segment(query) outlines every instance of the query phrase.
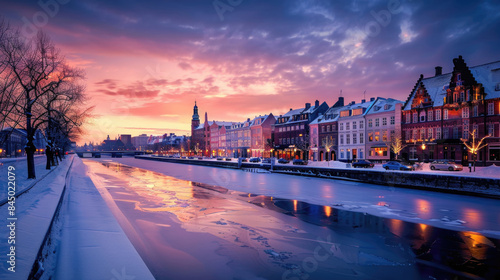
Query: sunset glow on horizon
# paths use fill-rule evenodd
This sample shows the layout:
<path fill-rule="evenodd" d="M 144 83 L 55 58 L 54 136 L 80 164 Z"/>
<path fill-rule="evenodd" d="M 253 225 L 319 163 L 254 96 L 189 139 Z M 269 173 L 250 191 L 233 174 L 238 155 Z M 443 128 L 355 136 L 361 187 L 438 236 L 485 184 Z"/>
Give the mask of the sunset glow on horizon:
<path fill-rule="evenodd" d="M 207 111 L 209 120 L 240 121 L 266 114 L 280 115 L 292 108 L 303 107 L 305 102 L 326 101 L 331 107 L 342 92 L 347 102 L 360 100 L 378 96 L 405 100 L 421 74 L 427 77 L 434 75 L 434 66 L 443 66 L 444 74 L 452 71 L 452 58 L 462 55 L 471 66 L 500 60 L 498 28 L 500 21 L 499 3 L 489 2 L 381 1 L 344 1 L 235 1 L 223 11 L 211 1 L 106 1 L 52 1 L 44 6 L 34 1 L 3 2 L 1 16 L 27 34 L 41 29 L 51 37 L 71 65 L 80 67 L 86 71 L 86 89 L 95 115 L 78 144 L 91 141 L 99 143 L 109 135 L 112 139 L 120 134 L 138 134 L 158 135 L 166 133 L 189 134 L 193 106 L 196 99 L 202 121 Z M 473 44 L 480 38 L 491 38 L 479 44 Z"/>

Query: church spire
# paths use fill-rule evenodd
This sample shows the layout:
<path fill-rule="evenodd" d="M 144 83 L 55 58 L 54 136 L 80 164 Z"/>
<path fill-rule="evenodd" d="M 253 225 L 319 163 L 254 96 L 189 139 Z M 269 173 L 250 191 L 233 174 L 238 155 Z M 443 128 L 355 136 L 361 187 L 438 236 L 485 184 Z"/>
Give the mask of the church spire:
<path fill-rule="evenodd" d="M 192 120 L 195 121 L 199 121 L 198 108 L 196 103 L 196 99 L 195 101 L 195 105 L 193 109 L 193 113 Z"/>

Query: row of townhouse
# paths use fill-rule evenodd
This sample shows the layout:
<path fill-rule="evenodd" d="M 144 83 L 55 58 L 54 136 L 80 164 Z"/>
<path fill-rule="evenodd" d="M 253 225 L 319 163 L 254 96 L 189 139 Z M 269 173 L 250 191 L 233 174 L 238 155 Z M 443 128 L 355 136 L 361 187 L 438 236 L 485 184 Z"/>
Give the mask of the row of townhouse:
<path fill-rule="evenodd" d="M 341 96 L 336 104 L 330 108 L 322 115 L 313 121 L 310 126 L 311 132 L 310 142 L 311 152 L 309 159 L 321 161 L 326 160 L 331 160 L 350 161 L 360 159 L 367 159 L 377 161 L 386 161 L 391 158 L 390 143 L 398 136 L 397 132 L 401 130 L 400 121 L 401 110 L 403 102 L 395 99 L 375 98 L 371 98 L 370 101 L 363 100 L 359 103 L 352 102 L 344 106 L 344 100 Z"/>
<path fill-rule="evenodd" d="M 442 74 L 442 67 L 436 67 L 436 76 L 425 78 L 421 75 L 406 101 L 379 97 L 358 103 L 352 102 L 346 105 L 342 97 L 331 107 L 325 102 L 306 103 L 303 108 L 291 109 L 286 113 L 275 117 L 271 114 L 242 122 L 214 122 L 210 125 L 205 112 L 205 124 L 200 124 L 197 105 L 195 105 L 192 123 L 192 147 L 200 147 L 204 154 L 238 157 L 259 156 L 272 156 L 280 158 L 299 158 L 313 160 L 331 160 L 350 161 L 360 159 L 366 159 L 374 161 L 386 161 L 394 158 L 390 146 L 395 139 L 401 139 L 405 147 L 401 153 L 402 158 L 412 161 L 425 161 L 439 159 L 447 159 L 466 164 L 474 158 L 462 141 L 472 141 L 471 132 L 477 140 L 488 136 L 484 141 L 487 147 L 479 151 L 476 157 L 479 162 L 487 164 L 500 162 L 500 62 L 494 62 L 469 68 L 461 56 L 453 60 L 454 67 L 452 73 Z"/>
<path fill-rule="evenodd" d="M 196 102 L 193 111 L 191 138 L 190 149 L 197 154 L 201 154 L 207 156 L 236 157 L 269 157 L 272 149 L 272 127 L 276 121 L 275 117 L 271 114 L 257 116 L 253 119 L 248 118 L 245 122 L 232 122 L 212 121 L 210 124 L 206 112 L 204 123 L 200 124 L 198 109 Z"/>

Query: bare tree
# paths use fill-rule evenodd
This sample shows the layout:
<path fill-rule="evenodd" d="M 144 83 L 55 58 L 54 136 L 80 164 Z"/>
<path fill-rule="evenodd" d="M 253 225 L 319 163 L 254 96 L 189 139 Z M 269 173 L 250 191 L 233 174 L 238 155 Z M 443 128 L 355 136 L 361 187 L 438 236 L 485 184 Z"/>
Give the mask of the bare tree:
<path fill-rule="evenodd" d="M 74 92 L 71 85 L 84 77 L 82 72 L 67 65 L 64 59 L 48 36 L 41 32 L 32 40 L 28 41 L 22 38 L 20 30 L 7 30 L 0 42 L 0 53 L 4 67 L 4 76 L 12 77 L 14 85 L 12 99 L 14 108 L 12 113 L 22 116 L 25 126 L 19 125 L 27 131 L 27 142 L 25 146 L 28 168 L 28 178 L 36 178 L 34 163 L 34 153 L 36 148 L 33 142 L 35 133 L 43 125 L 48 123 L 54 110 L 53 106 L 57 107 L 61 103 L 77 104 L 71 101 L 72 97 L 68 92 Z M 64 114 L 64 111 L 58 111 L 58 115 Z M 81 95 L 83 91 L 77 91 Z"/>
<path fill-rule="evenodd" d="M 466 143 L 470 140 L 468 139 L 464 139 L 462 138 L 461 140 L 468 150 L 468 152 L 472 154 L 473 156 L 473 161 L 474 173 L 475 171 L 475 167 L 477 156 L 478 151 L 479 151 L 488 145 L 487 143 L 483 145 L 483 141 L 487 138 L 492 136 L 491 135 L 487 135 L 482 138 L 476 144 L 476 130 L 472 130 L 474 131 L 469 134 L 472 136 L 472 140 L 470 144 Z"/>

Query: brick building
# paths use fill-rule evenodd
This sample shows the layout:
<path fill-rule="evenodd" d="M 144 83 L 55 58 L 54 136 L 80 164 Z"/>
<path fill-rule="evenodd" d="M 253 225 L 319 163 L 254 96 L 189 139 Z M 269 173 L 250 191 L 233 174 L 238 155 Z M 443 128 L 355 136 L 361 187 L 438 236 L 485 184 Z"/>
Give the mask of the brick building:
<path fill-rule="evenodd" d="M 462 138 L 471 141 L 470 132 L 475 131 L 478 139 L 488 135 L 492 135 L 484 141 L 489 145 L 480 151 L 477 156 L 478 162 L 484 165 L 500 162 L 500 140 L 499 136 L 500 106 L 500 61 L 490 63 L 473 67 L 468 67 L 463 58 L 459 56 L 453 60 L 453 71 L 442 75 L 442 68 L 438 66 L 433 77 L 425 78 L 421 75 L 414 87 L 403 108 L 402 135 L 407 146 L 402 154 L 404 158 L 415 161 L 428 161 L 436 159 L 446 159 L 467 165 L 473 158 L 461 141 Z"/>

